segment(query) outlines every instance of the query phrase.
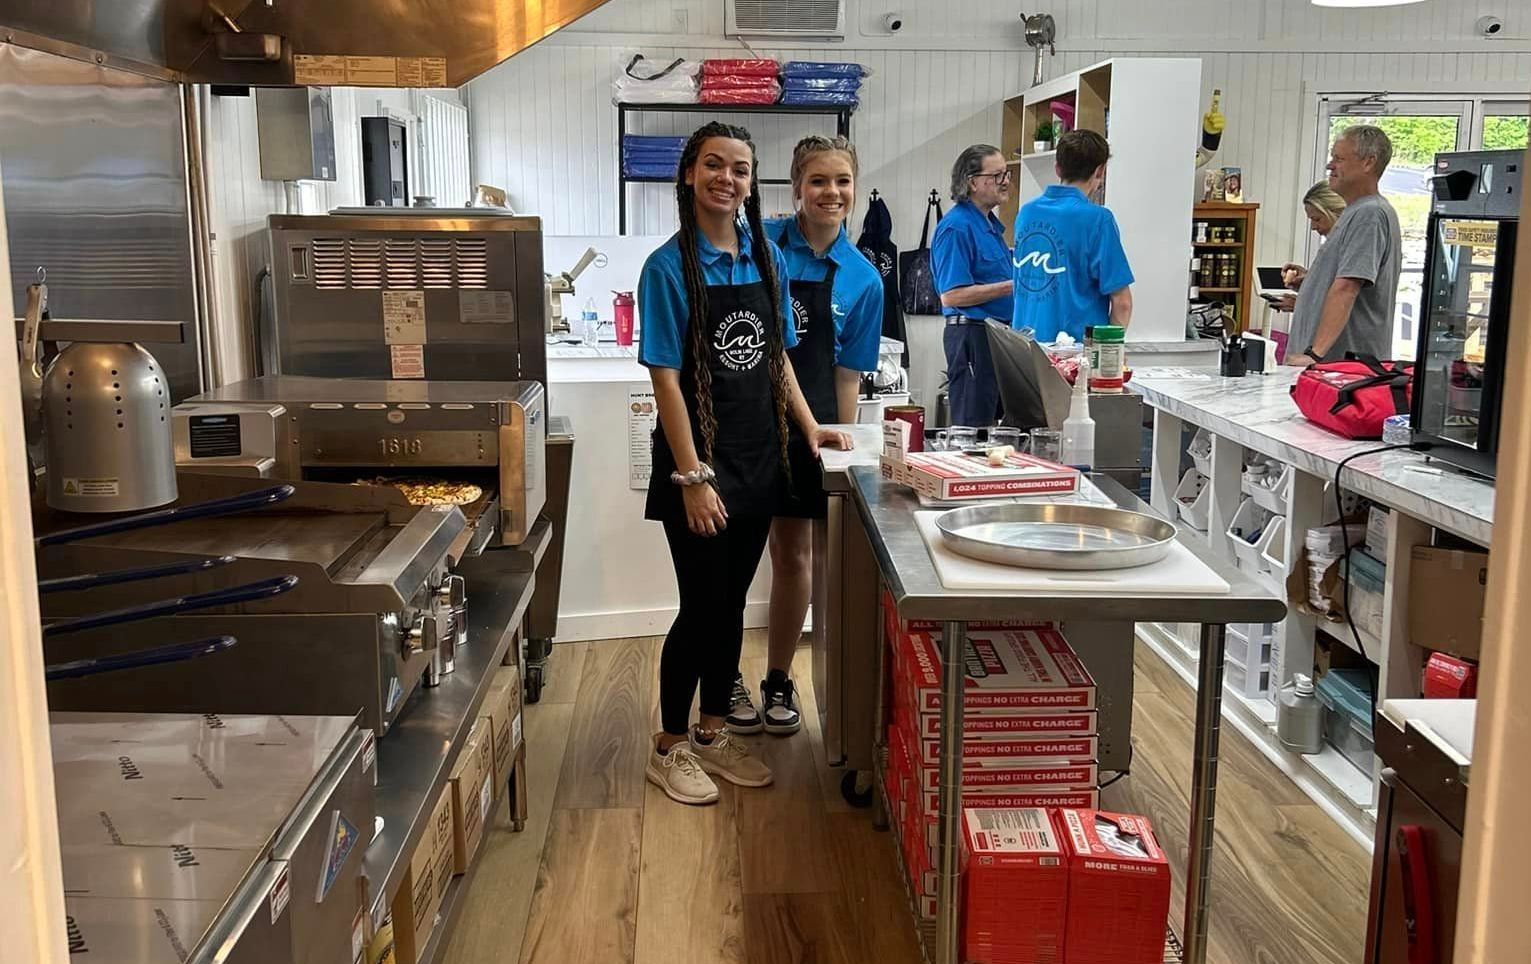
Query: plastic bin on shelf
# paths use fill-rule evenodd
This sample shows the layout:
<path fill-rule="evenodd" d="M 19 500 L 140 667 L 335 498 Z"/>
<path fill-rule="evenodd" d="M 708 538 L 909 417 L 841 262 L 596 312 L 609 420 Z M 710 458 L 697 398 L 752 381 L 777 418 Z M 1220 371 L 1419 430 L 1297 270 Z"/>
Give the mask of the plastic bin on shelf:
<path fill-rule="evenodd" d="M 1207 476 L 1195 468 L 1186 471 L 1175 491 L 1174 496 L 1181 518 L 1193 528 L 1203 533 L 1207 531 L 1209 522 L 1211 495 L 1211 488 Z"/>
<path fill-rule="evenodd" d="M 1211 471 L 1212 434 L 1206 429 L 1198 427 L 1187 450 L 1197 470 L 1204 476 L 1210 477 Z M 1206 528 L 1204 523 L 1201 528 Z"/>
<path fill-rule="evenodd" d="M 1226 532 L 1230 545 L 1239 562 L 1239 567 L 1250 573 L 1258 572 L 1262 568 L 1261 544 L 1271 523 L 1272 515 L 1254 503 L 1253 499 L 1245 499 L 1235 513 Z"/>
<path fill-rule="evenodd" d="M 1353 550 L 1348 565 L 1342 560 L 1341 567 L 1342 576 L 1347 575 L 1350 581 L 1349 604 L 1350 615 L 1358 628 L 1378 638 L 1382 636 L 1386 566 L 1365 551 Z"/>
<path fill-rule="evenodd" d="M 1280 465 L 1280 473 L 1271 485 L 1254 485 L 1250 487 L 1250 493 L 1255 502 L 1263 508 L 1279 516 L 1285 516 L 1295 469 L 1289 465 Z"/>
<path fill-rule="evenodd" d="M 1225 644 L 1226 659 L 1237 662 L 1246 669 L 1251 666 L 1268 668 L 1270 664 L 1273 636 L 1268 632 L 1272 624 L 1229 624 Z"/>
<path fill-rule="evenodd" d="M 1236 692 L 1250 699 L 1266 696 L 1269 692 L 1270 670 L 1269 665 L 1248 667 L 1229 658 L 1225 665 L 1225 683 Z"/>
<path fill-rule="evenodd" d="M 1315 688 L 1317 697 L 1325 706 L 1325 739 L 1362 772 L 1371 774 L 1374 763 L 1374 740 L 1370 673 L 1364 670 L 1332 669 L 1319 679 Z"/>
<path fill-rule="evenodd" d="M 1271 573 L 1284 583 L 1288 568 L 1286 564 L 1286 519 L 1278 514 L 1267 528 L 1260 545 L 1260 552 L 1263 568 Z"/>

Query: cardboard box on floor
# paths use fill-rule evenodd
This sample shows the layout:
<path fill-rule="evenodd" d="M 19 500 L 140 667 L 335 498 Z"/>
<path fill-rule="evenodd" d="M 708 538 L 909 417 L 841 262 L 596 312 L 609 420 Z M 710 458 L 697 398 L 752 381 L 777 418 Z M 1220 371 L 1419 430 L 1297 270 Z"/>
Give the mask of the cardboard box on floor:
<path fill-rule="evenodd" d="M 521 679 L 518 665 L 508 665 L 498 669 L 493 677 L 482 711 L 492 721 L 493 763 L 494 782 L 497 787 L 505 785 L 522 739 L 522 722 Z"/>
<path fill-rule="evenodd" d="M 443 847 L 450 858 L 450 834 L 442 832 L 441 827 L 451 828 L 452 812 L 450 788 L 444 788 L 431 810 L 427 826 L 410 861 L 410 865 L 391 906 L 395 960 L 399 964 L 415 964 L 433 929 L 445 887 L 442 870 L 446 869 L 445 880 L 450 878 L 450 859 L 443 863 Z"/>
<path fill-rule="evenodd" d="M 1416 546 L 1412 548 L 1409 584 L 1409 641 L 1416 646 L 1474 660 L 1480 659 L 1483 612 L 1486 596 L 1488 552 Z"/>
<path fill-rule="evenodd" d="M 481 717 L 471 731 L 454 767 L 450 780 L 450 791 L 454 836 L 453 855 L 453 871 L 456 875 L 465 873 L 481 841 L 486 816 L 492 804 L 494 784 L 492 738 L 492 725 L 488 717 Z"/>

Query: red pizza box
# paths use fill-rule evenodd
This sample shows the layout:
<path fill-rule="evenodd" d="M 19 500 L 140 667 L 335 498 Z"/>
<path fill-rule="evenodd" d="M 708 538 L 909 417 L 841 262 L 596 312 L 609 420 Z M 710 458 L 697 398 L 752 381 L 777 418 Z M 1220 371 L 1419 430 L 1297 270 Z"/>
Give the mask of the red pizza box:
<path fill-rule="evenodd" d="M 1026 792 L 995 792 L 963 791 L 961 805 L 967 809 L 1021 809 L 1038 807 L 1051 810 L 1060 808 L 1083 809 L 1096 809 L 1099 803 L 1099 790 L 1089 789 Z M 934 808 L 927 810 L 921 805 L 920 815 L 924 828 L 923 835 L 928 856 L 933 862 L 939 847 L 938 818 Z M 926 800 L 927 795 L 922 794 L 920 803 L 931 802 Z"/>
<path fill-rule="evenodd" d="M 1062 844 L 1048 811 L 1041 808 L 963 809 L 962 866 L 963 875 L 962 960 L 974 964 L 1002 964 L 1063 961 L 1068 899 L 1069 868 Z"/>
<path fill-rule="evenodd" d="M 935 500 L 950 501 L 1018 496 L 1069 495 L 1078 491 L 1080 479 L 1078 470 L 1025 454 L 1012 454 L 1000 465 L 991 465 L 985 457 L 967 455 L 961 452 L 918 452 L 899 455 L 885 455 L 880 459 L 882 477 Z"/>
<path fill-rule="evenodd" d="M 1147 818 L 1092 810 L 1057 810 L 1069 864 L 1068 902 L 1064 964 L 1145 964 L 1162 961 L 1171 894 L 1171 871 Z"/>
<path fill-rule="evenodd" d="M 1441 652 L 1432 652 L 1423 673 L 1422 684 L 1422 697 L 1429 699 L 1466 699 L 1475 697 L 1478 679 L 1478 664 Z"/>
<path fill-rule="evenodd" d="M 998 715 L 1023 710 L 1052 712 L 1095 709 L 1096 683 L 1061 634 L 1051 630 L 1026 630 L 1018 631 L 991 631 L 970 634 L 966 640 L 964 712 Z M 941 704 L 941 662 L 938 648 L 928 633 L 913 633 L 906 639 L 907 670 L 919 713 L 939 712 Z"/>
<path fill-rule="evenodd" d="M 964 761 L 1004 763 L 1032 761 L 1043 762 L 1094 763 L 1098 756 L 1098 738 L 1091 736 L 1050 736 L 1019 738 L 984 738 L 970 739 L 965 733 L 962 744 Z M 934 765 L 940 761 L 940 739 L 921 739 L 919 743 L 922 763 Z"/>
<path fill-rule="evenodd" d="M 1094 736 L 1098 731 L 1097 710 L 1054 713 L 1023 711 L 1001 715 L 992 715 L 988 713 L 965 713 L 963 725 L 964 740 L 1025 738 L 1046 735 L 1065 737 Z M 941 731 L 939 712 L 921 713 L 911 723 L 915 736 L 924 739 L 939 738 Z"/>
<path fill-rule="evenodd" d="M 921 632 L 929 634 L 939 643 L 944 625 L 942 621 L 921 619 L 907 620 L 899 618 L 891 592 L 884 585 L 881 595 L 884 634 L 887 641 L 893 648 L 893 662 L 896 672 L 899 661 L 899 643 L 911 632 Z M 1058 629 L 1060 625 L 1055 621 L 1019 620 L 981 620 L 971 621 L 966 624 L 969 632 L 977 632 L 997 630 Z"/>
<path fill-rule="evenodd" d="M 962 786 L 964 791 L 988 788 L 1022 790 L 1053 788 L 1064 789 L 1088 788 L 1096 785 L 1098 771 L 1094 762 L 1074 763 L 1051 761 L 1029 761 L 1010 763 L 991 761 L 964 761 L 962 772 Z M 920 765 L 919 785 L 923 791 L 935 791 L 939 785 L 939 769 L 932 765 Z"/>

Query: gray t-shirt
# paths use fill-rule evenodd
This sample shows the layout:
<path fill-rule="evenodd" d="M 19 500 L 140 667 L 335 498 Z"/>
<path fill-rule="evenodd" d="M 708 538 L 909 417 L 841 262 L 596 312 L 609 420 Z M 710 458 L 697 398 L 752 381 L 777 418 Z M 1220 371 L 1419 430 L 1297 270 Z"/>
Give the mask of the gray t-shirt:
<path fill-rule="evenodd" d="M 1318 331 L 1325 297 L 1336 278 L 1350 278 L 1364 282 L 1352 308 L 1350 319 L 1324 358 L 1328 361 L 1343 359 L 1347 351 L 1388 359 L 1392 355 L 1394 306 L 1401 263 L 1401 230 L 1396 212 L 1382 195 L 1367 195 L 1348 205 L 1310 267 L 1298 293 L 1288 348 L 1294 355 L 1311 345 Z"/>

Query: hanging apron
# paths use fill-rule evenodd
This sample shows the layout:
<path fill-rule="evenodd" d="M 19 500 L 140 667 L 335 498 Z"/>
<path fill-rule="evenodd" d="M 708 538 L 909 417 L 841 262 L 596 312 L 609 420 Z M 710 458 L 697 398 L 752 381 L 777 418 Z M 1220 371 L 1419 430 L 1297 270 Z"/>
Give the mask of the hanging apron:
<path fill-rule="evenodd" d="M 698 456 L 705 458 L 697 422 L 696 365 L 708 364 L 712 375 L 711 395 L 717 427 L 711 464 L 718 477 L 714 483 L 730 517 L 771 515 L 783 498 L 783 480 L 775 407 L 769 371 L 767 325 L 780 325 L 781 319 L 763 281 L 749 284 L 708 286 L 707 359 L 696 359 L 688 346 L 681 372 L 681 386 Z M 661 521 L 686 519 L 681 487 L 670 481 L 676 465 L 661 422 L 653 433 L 652 468 L 644 517 Z"/>
<path fill-rule="evenodd" d="M 837 336 L 832 294 L 837 265 L 826 258 L 827 270 L 824 280 L 815 282 L 792 280 L 789 285 L 792 318 L 796 328 L 797 345 L 787 351 L 801 390 L 816 420 L 822 425 L 839 423 L 838 402 L 835 389 L 835 355 Z M 789 455 L 792 473 L 789 495 L 777 515 L 816 518 L 824 516 L 826 504 L 818 462 L 796 424 L 790 426 Z M 777 244 L 786 247 L 785 231 Z"/>

